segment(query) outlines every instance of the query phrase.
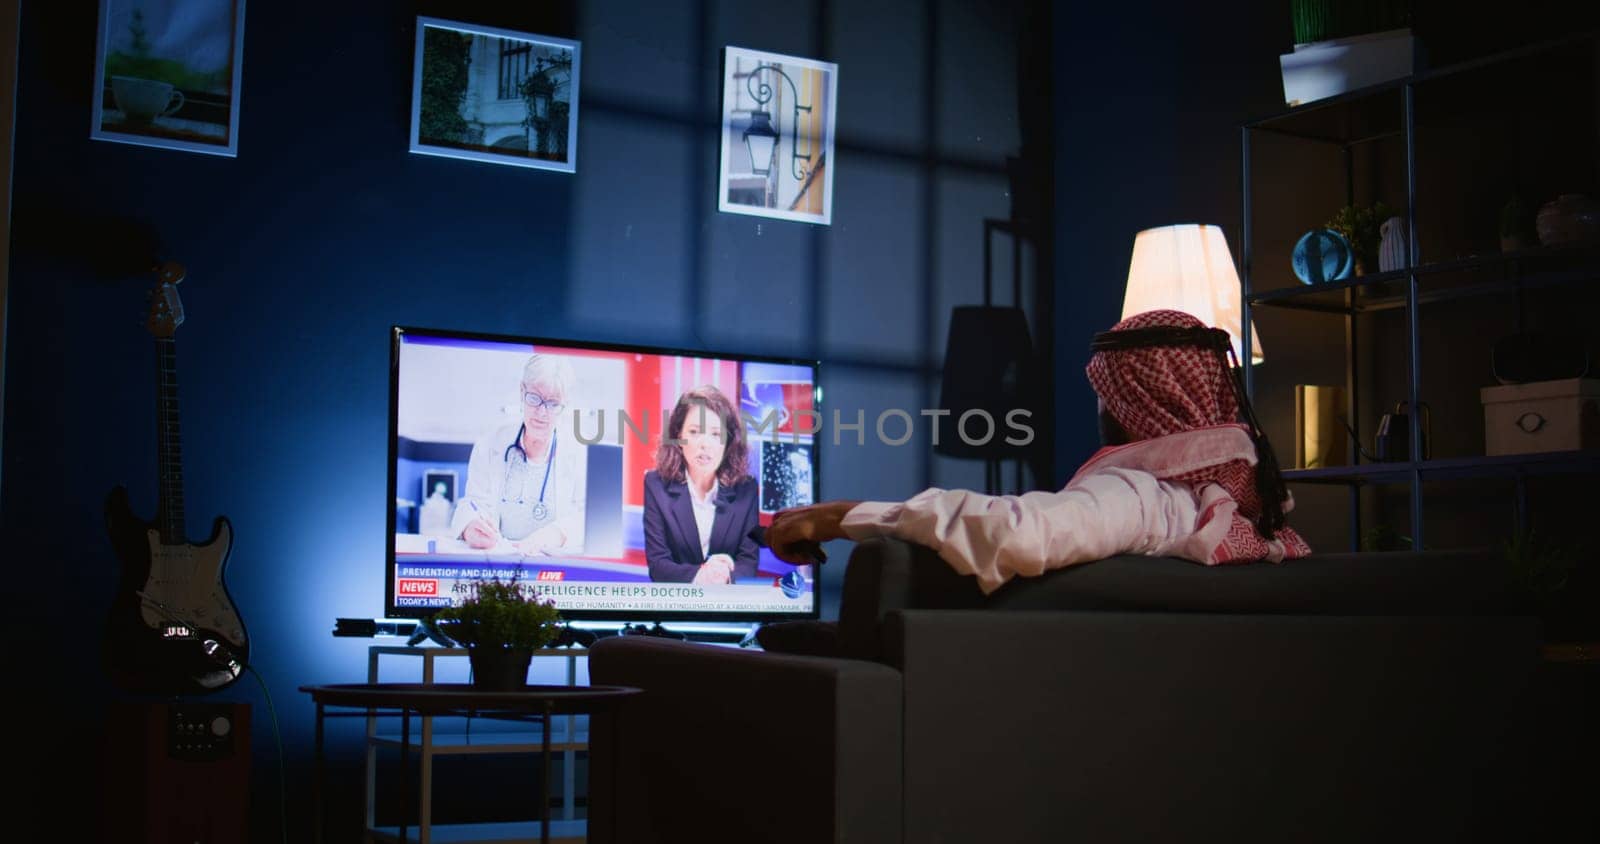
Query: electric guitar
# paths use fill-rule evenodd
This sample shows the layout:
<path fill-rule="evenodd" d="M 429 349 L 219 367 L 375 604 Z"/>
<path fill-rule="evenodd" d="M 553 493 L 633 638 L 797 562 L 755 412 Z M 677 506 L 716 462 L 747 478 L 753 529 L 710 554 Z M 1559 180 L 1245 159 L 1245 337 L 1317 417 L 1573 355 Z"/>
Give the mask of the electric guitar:
<path fill-rule="evenodd" d="M 122 564 L 122 580 L 108 620 L 105 656 L 107 670 L 113 681 L 128 692 L 168 696 L 215 692 L 237 681 L 248 661 L 249 646 L 244 626 L 222 580 L 231 548 L 233 529 L 225 517 L 216 517 L 209 540 L 195 545 L 185 540 L 185 527 L 175 335 L 185 316 L 176 286 L 186 275 L 182 265 L 168 261 L 159 268 L 157 284 L 150 293 L 147 327 L 155 339 L 158 363 L 157 423 L 159 468 L 159 503 L 155 520 L 143 521 L 131 512 L 126 488 L 119 486 L 109 494 L 106 505 L 107 533 Z"/>

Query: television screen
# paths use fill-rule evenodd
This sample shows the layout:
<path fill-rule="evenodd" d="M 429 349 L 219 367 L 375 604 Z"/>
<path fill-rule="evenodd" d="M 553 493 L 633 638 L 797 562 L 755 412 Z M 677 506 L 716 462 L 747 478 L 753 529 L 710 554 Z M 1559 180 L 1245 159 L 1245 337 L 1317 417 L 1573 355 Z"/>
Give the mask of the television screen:
<path fill-rule="evenodd" d="M 750 533 L 779 510 L 816 501 L 817 363 L 395 327 L 392 342 L 389 491 L 393 502 L 386 570 L 389 615 L 418 618 L 457 602 L 482 578 L 512 579 L 552 600 L 571 619 L 756 621 L 819 615 L 813 567 L 788 565 L 757 544 Z"/>

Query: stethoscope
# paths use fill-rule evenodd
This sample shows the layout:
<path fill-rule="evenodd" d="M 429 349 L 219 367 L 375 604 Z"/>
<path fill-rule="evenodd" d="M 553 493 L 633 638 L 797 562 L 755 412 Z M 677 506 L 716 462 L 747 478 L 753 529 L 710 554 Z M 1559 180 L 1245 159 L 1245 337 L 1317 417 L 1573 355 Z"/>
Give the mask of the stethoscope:
<path fill-rule="evenodd" d="M 547 486 L 554 460 L 554 455 L 558 439 L 552 431 L 551 441 L 547 455 L 546 468 L 539 492 L 539 497 L 532 510 L 532 517 L 536 522 L 544 520 L 549 512 L 544 502 Z M 520 443 L 526 429 L 526 422 L 520 428 L 514 440 L 506 448 L 503 453 L 503 460 L 506 465 L 503 486 L 509 492 L 513 465 L 510 461 L 510 453 L 514 448 L 523 456 L 524 465 L 527 465 L 527 456 Z M 518 505 L 526 504 L 523 492 L 525 485 L 519 483 L 518 488 L 519 495 L 514 503 Z M 503 494 L 502 503 L 512 503 Z"/>

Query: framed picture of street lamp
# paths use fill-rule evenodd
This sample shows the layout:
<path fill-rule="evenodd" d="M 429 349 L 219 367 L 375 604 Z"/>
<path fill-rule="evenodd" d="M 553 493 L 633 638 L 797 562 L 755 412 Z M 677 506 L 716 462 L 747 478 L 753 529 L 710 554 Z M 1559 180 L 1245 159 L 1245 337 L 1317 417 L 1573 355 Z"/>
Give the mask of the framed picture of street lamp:
<path fill-rule="evenodd" d="M 837 64 L 728 46 L 724 56 L 719 195 L 719 211 L 822 224 L 831 223 Z"/>
<path fill-rule="evenodd" d="M 581 43 L 565 39 L 418 16 L 416 34 L 409 152 L 573 173 L 576 168 Z"/>
<path fill-rule="evenodd" d="M 91 125 L 91 139 L 236 157 L 245 10 L 245 0 L 100 0 Z"/>

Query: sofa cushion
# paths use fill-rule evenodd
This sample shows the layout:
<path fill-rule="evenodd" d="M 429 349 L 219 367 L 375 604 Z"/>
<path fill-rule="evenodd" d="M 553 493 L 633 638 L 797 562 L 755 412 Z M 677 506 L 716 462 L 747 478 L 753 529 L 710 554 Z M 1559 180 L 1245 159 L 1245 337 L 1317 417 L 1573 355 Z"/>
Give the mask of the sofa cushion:
<path fill-rule="evenodd" d="M 1178 559 L 1124 555 L 1011 582 L 988 597 L 983 605 L 997 609 L 1046 609 L 1334 615 L 1419 614 L 1473 614 L 1506 609 L 1510 594 L 1510 569 L 1498 551 L 1488 549 L 1477 551 L 1382 552 L 1321 554 L 1277 564 L 1265 563 L 1209 567 Z"/>
<path fill-rule="evenodd" d="M 881 536 L 858 543 L 846 568 L 839 618 L 838 648 L 840 654 L 865 659 L 882 658 L 880 625 L 885 613 L 908 608 L 946 609 L 973 608 L 1341 615 L 1486 613 L 1511 607 L 1511 572 L 1498 550 L 1318 554 L 1285 562 L 1210 567 L 1179 559 L 1124 555 L 1049 572 L 1039 577 L 1014 579 L 989 596 L 983 596 L 972 576 L 959 575 L 928 548 Z"/>

